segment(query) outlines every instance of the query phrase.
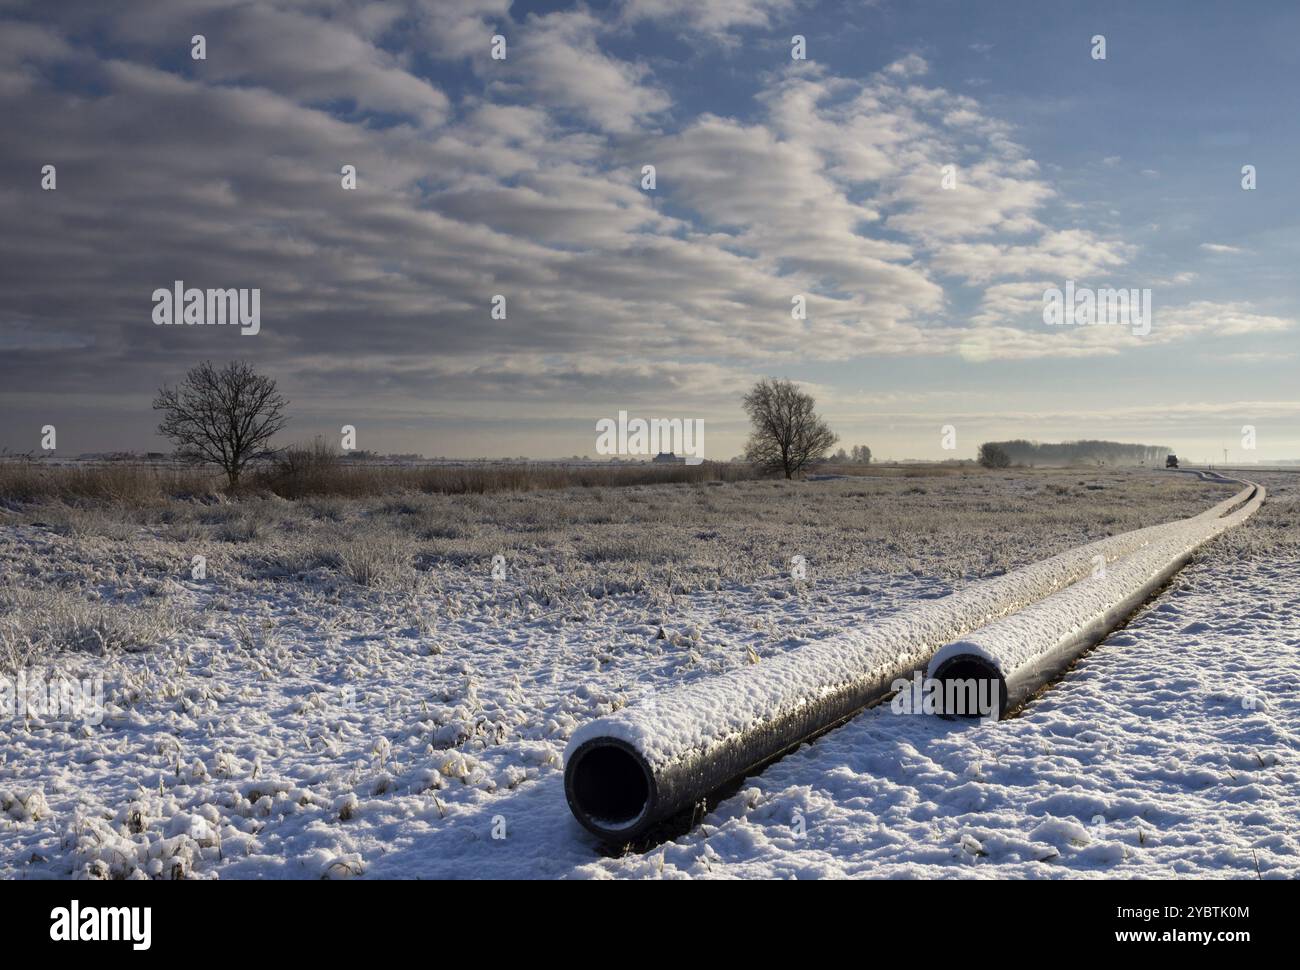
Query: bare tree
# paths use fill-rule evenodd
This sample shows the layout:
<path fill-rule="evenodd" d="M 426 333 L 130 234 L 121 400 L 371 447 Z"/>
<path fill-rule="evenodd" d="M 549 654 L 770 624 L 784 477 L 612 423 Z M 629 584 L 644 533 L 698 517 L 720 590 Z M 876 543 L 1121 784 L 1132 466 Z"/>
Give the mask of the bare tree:
<path fill-rule="evenodd" d="M 838 439 L 823 419 L 814 412 L 815 403 L 812 396 L 799 390 L 793 382 L 784 379 L 769 378 L 759 381 L 743 400 L 743 406 L 751 421 L 752 431 L 746 447 L 745 458 L 764 470 L 783 472 L 788 480 L 812 462 L 822 460 Z"/>
<path fill-rule="evenodd" d="M 289 421 L 283 412 L 288 402 L 277 392 L 275 380 L 256 374 L 249 363 L 234 360 L 218 370 L 208 361 L 191 369 L 178 388 L 160 388 L 152 407 L 164 414 L 157 431 L 175 443 L 178 456 L 185 460 L 218 465 L 226 473 L 231 490 L 237 487 L 243 469 L 250 461 L 272 454 L 267 442 Z"/>

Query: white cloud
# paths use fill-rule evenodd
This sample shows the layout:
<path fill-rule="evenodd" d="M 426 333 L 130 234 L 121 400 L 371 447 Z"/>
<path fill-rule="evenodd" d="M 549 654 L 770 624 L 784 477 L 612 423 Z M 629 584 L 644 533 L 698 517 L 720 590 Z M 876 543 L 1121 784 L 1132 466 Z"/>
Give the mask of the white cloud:
<path fill-rule="evenodd" d="M 941 272 L 957 275 L 976 283 L 1015 277 L 1048 277 L 1061 280 L 1086 278 L 1124 264 L 1135 250 L 1132 245 L 1103 239 L 1088 230 L 1067 229 L 1046 232 L 1037 241 L 1028 244 L 982 243 L 954 243 L 946 245 L 935 254 L 934 264 Z"/>
<path fill-rule="evenodd" d="M 884 73 L 897 78 L 908 78 L 923 75 L 929 71 L 929 66 L 926 60 L 918 54 L 911 53 L 885 67 Z"/>
<path fill-rule="evenodd" d="M 509 47 L 510 22 L 509 13 L 512 0 L 418 0 L 417 11 L 424 28 L 424 36 L 432 43 L 434 52 L 442 57 L 457 59 L 471 58 L 487 61 L 490 57 L 491 38 L 499 32 L 506 36 Z"/>
<path fill-rule="evenodd" d="M 978 313 L 972 319 L 973 328 L 957 334 L 960 355 L 971 360 L 1108 357 L 1194 340 L 1232 338 L 1286 332 L 1295 328 L 1296 320 L 1260 312 L 1249 302 L 1198 301 L 1166 307 L 1154 301 L 1150 334 L 1136 336 L 1128 326 L 1048 327 L 1041 319 L 1045 289 L 1055 283 L 1018 283 L 989 287 Z"/>
<path fill-rule="evenodd" d="M 502 65 L 503 91 L 538 99 L 545 104 L 577 112 L 608 132 L 630 132 L 652 116 L 670 107 L 670 98 L 651 82 L 649 69 L 640 64 L 615 59 L 601 51 L 596 39 L 604 24 L 589 12 L 583 9 L 530 17 L 515 33 L 512 52 Z"/>
<path fill-rule="evenodd" d="M 447 96 L 427 81 L 408 72 L 396 58 L 349 28 L 292 10 L 281 10 L 268 6 L 249 5 L 235 8 L 222 20 L 220 35 L 214 35 L 212 52 L 201 68 L 202 77 L 225 81 L 251 81 L 311 105 L 353 100 L 360 108 L 406 114 L 429 126 L 444 121 L 449 107 Z"/>
<path fill-rule="evenodd" d="M 1259 312 L 1249 301 L 1219 302 L 1201 300 L 1163 310 L 1157 309 L 1153 329 L 1165 342 L 1197 336 L 1231 337 L 1284 332 L 1294 328 L 1295 320 L 1288 318 Z"/>
<path fill-rule="evenodd" d="M 684 30 L 702 32 L 717 38 L 736 28 L 768 28 L 777 20 L 795 9 L 796 0 L 627 0 L 623 10 L 624 20 L 629 23 L 651 20 Z"/>
<path fill-rule="evenodd" d="M 1224 353 L 1205 354 L 1201 355 L 1203 359 L 1221 363 L 1224 362 L 1246 364 L 1265 364 L 1295 359 L 1298 353 L 1289 351 L 1285 352 L 1273 350 L 1266 351 L 1244 351 Z"/>

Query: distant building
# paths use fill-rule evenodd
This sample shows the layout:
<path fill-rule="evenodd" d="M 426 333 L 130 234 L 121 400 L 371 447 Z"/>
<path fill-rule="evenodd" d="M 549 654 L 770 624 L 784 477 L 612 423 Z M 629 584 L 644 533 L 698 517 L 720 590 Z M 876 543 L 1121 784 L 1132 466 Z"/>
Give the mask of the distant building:
<path fill-rule="evenodd" d="M 652 459 L 652 463 L 667 464 L 685 464 L 685 458 L 679 458 L 672 452 L 660 452 Z"/>

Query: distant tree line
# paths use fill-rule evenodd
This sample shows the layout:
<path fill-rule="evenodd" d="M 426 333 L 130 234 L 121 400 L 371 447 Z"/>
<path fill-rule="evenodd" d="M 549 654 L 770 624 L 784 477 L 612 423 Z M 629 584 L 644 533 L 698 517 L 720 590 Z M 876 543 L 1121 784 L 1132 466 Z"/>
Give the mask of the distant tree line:
<path fill-rule="evenodd" d="M 851 452 L 841 448 L 828 459 L 831 463 L 839 465 L 858 464 L 863 465 L 870 464 L 872 456 L 870 448 L 864 445 L 852 446 Z"/>
<path fill-rule="evenodd" d="M 1006 467 L 1010 465 L 1047 465 L 1056 466 L 1078 464 L 1139 465 L 1163 465 L 1165 457 L 1173 452 L 1169 447 L 1098 440 L 1084 440 L 1055 443 L 1047 443 L 1018 439 L 998 442 L 987 442 L 981 445 L 979 461 L 987 467 Z"/>

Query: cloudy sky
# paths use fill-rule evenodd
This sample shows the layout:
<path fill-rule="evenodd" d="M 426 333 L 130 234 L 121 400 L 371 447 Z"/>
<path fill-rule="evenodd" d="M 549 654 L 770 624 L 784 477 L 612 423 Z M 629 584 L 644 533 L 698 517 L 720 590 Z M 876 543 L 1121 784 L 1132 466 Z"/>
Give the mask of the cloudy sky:
<path fill-rule="evenodd" d="M 154 434 L 153 391 L 201 359 L 246 359 L 277 379 L 293 404 L 288 440 L 356 425 L 359 448 L 465 457 L 595 455 L 595 421 L 618 414 L 704 419 L 708 457 L 730 458 L 744 445 L 739 397 L 758 376 L 787 376 L 809 386 L 845 446 L 867 443 L 879 457 L 969 457 L 983 439 L 1103 437 L 1168 445 L 1191 457 L 1300 458 L 1300 243 L 1299 6 L 1290 2 L 1026 2 L 679 0 L 528 4 L 508 0 L 0 2 L 0 448 L 38 451 L 41 425 L 56 425 L 60 453 L 166 447 Z M 1042 318 L 1043 291 L 1072 279 L 1081 287 L 1150 288 L 1155 319 L 1144 337 L 1124 327 L 1047 327 Z M 173 285 L 260 288 L 262 330 L 154 325 L 151 293 Z M 1258 452 L 1240 452 L 1242 424 L 1257 427 Z M 941 450 L 943 424 L 957 428 L 957 452 Z M 1255 165 L 1257 189 L 1242 190 L 1242 166 Z M 357 189 L 342 188 L 342 166 L 356 166 Z M 793 35 L 806 37 L 806 60 L 791 58 Z M 56 166 L 56 189 L 41 188 L 44 165 Z M 506 320 L 491 317 L 495 294 L 506 296 Z M 192 58 L 193 35 L 204 35 L 207 59 Z M 655 189 L 642 189 L 643 165 L 655 166 Z M 803 295 L 807 319 L 792 318 L 792 297 Z M 493 35 L 505 37 L 505 59 L 492 59 Z M 1106 37 L 1106 59 L 1093 58 L 1095 34 Z"/>

